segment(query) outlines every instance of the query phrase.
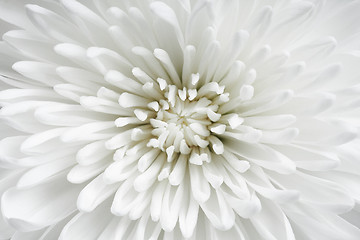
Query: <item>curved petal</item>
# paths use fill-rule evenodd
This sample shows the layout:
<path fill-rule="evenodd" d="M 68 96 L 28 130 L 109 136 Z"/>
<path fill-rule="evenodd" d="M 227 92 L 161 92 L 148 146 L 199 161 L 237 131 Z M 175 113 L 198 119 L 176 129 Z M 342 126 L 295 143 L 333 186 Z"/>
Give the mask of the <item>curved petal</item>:
<path fill-rule="evenodd" d="M 360 229 L 349 223 L 339 216 L 335 214 L 327 212 L 328 213 L 321 212 L 314 208 L 306 206 L 293 206 L 286 209 L 286 214 L 291 221 L 294 229 L 295 234 L 299 235 L 309 240 L 324 239 L 334 240 L 343 239 L 356 240 L 360 233 Z"/>
<path fill-rule="evenodd" d="M 353 208 L 355 203 L 349 192 L 345 189 L 338 183 L 317 177 L 307 174 L 299 172 L 295 174 L 291 175 L 291 181 L 290 181 L 282 176 L 274 173 L 269 174 L 270 178 L 281 185 L 287 189 L 297 189 L 300 193 L 300 197 L 299 201 L 305 203 L 310 204 L 317 207 L 331 212 L 338 213 L 343 213 L 348 211 Z"/>
<path fill-rule="evenodd" d="M 116 184 L 106 184 L 103 179 L 103 174 L 101 174 L 98 176 L 93 180 L 83 189 L 81 191 L 78 197 L 77 202 L 77 207 L 79 211 L 87 212 L 91 212 L 100 204 L 111 196 L 118 189 L 119 185 L 120 184 L 114 183 Z"/>
<path fill-rule="evenodd" d="M 284 213 L 280 208 L 280 207 L 267 200 L 262 200 L 262 210 L 256 215 L 250 218 L 250 222 L 251 221 L 255 228 L 264 239 L 275 240 L 296 240 L 293 232 L 289 221 Z"/>
<path fill-rule="evenodd" d="M 78 212 L 74 212 L 74 213 L 65 218 L 61 221 L 47 228 L 45 231 L 38 240 L 50 240 L 57 239 L 60 235 L 60 234 L 64 227 L 77 213 Z"/>
<path fill-rule="evenodd" d="M 290 159 L 284 155 L 280 152 L 274 150 L 274 149 L 263 144 L 251 144 L 243 142 L 240 144 L 235 144 L 238 142 L 233 141 L 229 141 L 224 144 L 234 153 L 247 159 L 251 162 L 253 162 L 258 165 L 270 170 L 284 174 L 289 174 L 294 172 L 296 168 L 295 163 Z"/>
<path fill-rule="evenodd" d="M 112 218 L 112 215 L 109 210 L 110 205 L 111 201 L 108 201 L 102 204 L 91 213 L 79 213 L 68 222 L 63 229 L 59 237 L 59 240 L 66 240 L 89 239 L 97 239 L 99 235 L 103 232 L 106 227 L 110 222 Z M 87 227 L 91 225 L 91 228 Z M 101 219 L 101 221 L 98 220 Z"/>
<path fill-rule="evenodd" d="M 76 198 L 78 193 L 82 186 L 76 186 L 71 184 L 66 181 L 63 174 L 57 176 L 51 181 L 25 189 L 19 189 L 13 188 L 5 192 L 2 197 L 1 204 L 2 210 L 4 217 L 12 226 L 21 231 L 34 231 L 58 222 L 76 210 Z"/>
<path fill-rule="evenodd" d="M 231 209 L 230 205 L 225 199 L 223 192 L 219 190 L 213 190 L 212 188 L 211 193 L 211 197 L 206 202 L 200 203 L 200 207 L 204 212 L 207 217 L 214 227 L 220 230 L 224 231 L 228 230 L 232 227 L 233 227 L 235 220 L 235 215 L 232 208 Z"/>
<path fill-rule="evenodd" d="M 37 240 L 41 237 L 45 230 L 43 229 L 41 230 L 29 232 L 21 232 L 17 231 L 11 238 L 11 240 L 21 240 L 26 239 L 33 240 Z"/>

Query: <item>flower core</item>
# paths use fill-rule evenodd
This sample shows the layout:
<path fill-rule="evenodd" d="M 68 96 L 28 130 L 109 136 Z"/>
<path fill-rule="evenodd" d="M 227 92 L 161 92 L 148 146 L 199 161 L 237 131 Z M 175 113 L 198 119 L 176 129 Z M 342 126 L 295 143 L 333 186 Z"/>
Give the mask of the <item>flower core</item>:
<path fill-rule="evenodd" d="M 166 80 L 159 78 L 155 81 L 147 81 L 141 86 L 144 93 L 144 98 L 127 93 L 123 93 L 120 97 L 119 102 L 123 107 L 132 107 L 136 119 L 139 123 L 143 122 L 143 125 L 133 130 L 132 135 L 133 140 L 140 139 L 145 141 L 147 146 L 159 149 L 167 154 L 167 162 L 171 162 L 179 157 L 179 154 L 186 155 L 190 155 L 189 162 L 200 166 L 204 161 L 211 162 L 211 153 L 220 154 L 224 153 L 224 148 L 219 136 L 225 132 L 226 128 L 226 119 L 222 119 L 219 110 L 222 105 L 229 101 L 229 93 L 225 93 L 225 86 L 221 86 L 215 82 L 211 82 L 202 84 L 197 87 L 199 82 L 199 74 L 192 74 L 190 81 L 186 81 L 178 86 L 174 84 L 169 84 Z M 118 127 L 124 126 L 130 123 L 128 118 L 119 117 L 116 122 Z M 128 105 L 130 99 L 133 101 L 132 106 Z"/>

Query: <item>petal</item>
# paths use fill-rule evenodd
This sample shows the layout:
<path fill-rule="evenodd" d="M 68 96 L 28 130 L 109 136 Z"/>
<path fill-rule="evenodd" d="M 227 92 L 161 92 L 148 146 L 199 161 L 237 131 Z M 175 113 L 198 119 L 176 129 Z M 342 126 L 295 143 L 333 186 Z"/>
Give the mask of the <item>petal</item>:
<path fill-rule="evenodd" d="M 52 226 L 48 227 L 38 240 L 50 240 L 57 239 L 59 236 L 64 227 L 77 213 L 78 212 L 74 212 L 74 213 L 65 218 L 61 221 Z"/>
<path fill-rule="evenodd" d="M 77 202 L 77 207 L 80 211 L 85 212 L 91 212 L 100 204 L 111 196 L 118 189 L 119 185 L 120 184 L 113 184 L 109 185 L 104 182 L 103 179 L 103 174 L 101 174 L 98 176 L 93 180 L 83 189 L 81 191 L 78 197 Z"/>
<path fill-rule="evenodd" d="M 74 127 L 91 122 L 100 118 L 97 114 L 75 105 L 65 104 L 53 104 L 45 106 L 41 106 L 37 108 L 34 114 L 36 119 L 40 122 L 52 126 L 69 126 Z M 60 86 L 64 86 L 66 84 L 55 85 L 54 89 L 57 91 L 60 90 Z M 104 125 L 108 122 L 103 122 Z M 61 90 L 65 90 L 63 87 Z"/>
<path fill-rule="evenodd" d="M 211 193 L 210 190 L 211 189 L 209 184 L 203 174 L 202 167 L 200 166 L 195 165 L 191 165 L 190 167 L 189 165 L 190 175 L 190 179 L 192 194 L 195 200 L 199 202 L 199 203 L 207 201 L 209 198 Z"/>
<path fill-rule="evenodd" d="M 244 123 L 245 125 L 249 125 L 255 128 L 266 129 L 282 129 L 289 126 L 295 122 L 297 118 L 293 115 L 288 114 L 288 115 L 283 114 L 283 115 L 262 116 L 258 116 L 248 117 L 244 118 Z"/>
<path fill-rule="evenodd" d="M 61 0 L 60 2 L 77 24 L 81 31 L 87 33 L 86 36 L 89 39 L 91 39 L 91 42 L 95 42 L 95 45 L 104 46 L 108 45 L 112 46 L 113 42 L 109 40 L 111 38 L 103 36 L 108 36 L 107 29 L 108 25 L 106 21 L 100 16 L 89 8 L 87 4 L 83 4 L 78 1 L 72 0 Z"/>
<path fill-rule="evenodd" d="M 109 210 L 110 204 L 110 200 L 102 204 L 91 213 L 79 213 L 68 222 L 63 229 L 59 237 L 59 240 L 65 240 L 86 239 L 97 239 L 98 237 L 107 226 L 110 222 L 113 217 Z M 98 220 L 101 219 L 101 221 Z"/>
<path fill-rule="evenodd" d="M 26 156 L 27 155 L 22 154 L 19 147 L 22 143 L 27 137 L 25 136 L 16 136 L 12 137 L 9 137 L 5 138 L 0 141 L 0 166 L 4 168 L 13 167 L 20 165 L 16 162 L 20 159 Z"/>
<path fill-rule="evenodd" d="M 44 153 L 57 149 L 59 145 L 59 142 L 58 137 L 62 134 L 63 134 L 66 129 L 67 128 L 54 128 L 49 130 L 37 133 L 30 136 L 22 142 L 20 148 L 22 152 L 27 153 L 33 154 L 36 153 Z M 65 144 L 60 144 L 61 147 Z"/>
<path fill-rule="evenodd" d="M 223 178 L 221 175 L 220 170 L 219 172 L 215 165 L 213 164 L 209 163 L 204 163 L 202 168 L 203 172 L 204 175 L 206 179 L 211 185 L 214 189 L 217 189 L 223 182 Z"/>
<path fill-rule="evenodd" d="M 137 223 L 134 227 L 130 234 L 128 239 L 145 239 L 154 240 L 159 238 L 162 231 L 160 224 L 157 222 L 153 222 L 150 218 L 148 214 L 147 214 L 142 216 L 142 217 Z"/>
<path fill-rule="evenodd" d="M 336 171 L 332 171 L 330 172 L 319 172 L 314 175 L 333 182 L 334 182 L 338 184 L 345 189 L 348 190 L 349 195 L 351 195 L 356 201 L 358 204 L 360 201 L 360 189 L 358 185 L 360 181 L 360 175 L 346 172 Z"/>
<path fill-rule="evenodd" d="M 160 219 L 161 225 L 165 232 L 166 231 L 173 231 L 177 222 L 179 215 L 180 210 L 185 197 L 184 188 L 184 184 L 180 184 L 179 186 L 173 186 L 169 184 L 167 184 L 167 186 L 164 192 L 162 203 L 161 215 Z"/>
<path fill-rule="evenodd" d="M 187 163 L 185 155 L 181 154 L 171 172 L 168 178 L 171 185 L 179 185 L 183 180 L 185 176 L 187 169 Z"/>
<path fill-rule="evenodd" d="M 123 182 L 116 192 L 111 208 L 111 212 L 115 215 L 120 216 L 124 216 L 128 214 L 134 206 L 134 201 L 137 197 L 138 195 L 142 194 L 147 193 L 146 191 L 141 193 L 137 192 L 133 187 L 135 176 L 133 175 Z"/>
<path fill-rule="evenodd" d="M 65 64 L 65 60 L 58 56 L 53 50 L 53 44 L 47 41 L 41 37 L 35 34 L 22 30 L 13 30 L 4 34 L 3 37 L 4 41 L 5 41 L 20 51 L 25 55 L 30 57 L 35 60 L 48 61 L 50 60 L 52 62 Z"/>
<path fill-rule="evenodd" d="M 279 130 L 271 130 L 273 131 L 266 130 L 262 131 L 262 133 L 261 137 L 259 141 L 262 143 L 274 144 L 279 145 L 283 145 L 291 143 L 297 136 L 299 134 L 299 130 L 296 128 L 285 128 L 287 129 Z"/>
<path fill-rule="evenodd" d="M 261 203 L 255 192 L 254 192 L 247 198 L 242 198 L 242 199 L 235 195 L 230 191 L 228 189 L 222 188 L 223 193 L 226 198 L 226 200 L 232 208 L 237 214 L 243 218 L 248 218 L 255 215 L 259 212 L 260 212 L 262 208 Z"/>
<path fill-rule="evenodd" d="M 291 227 L 290 223 L 282 210 L 276 205 L 271 202 L 266 200 L 262 200 L 262 204 L 263 208 L 258 214 L 250 218 L 251 222 L 259 233 L 264 239 L 275 240 L 295 240 L 295 237 Z"/>
<path fill-rule="evenodd" d="M 61 80 L 56 73 L 55 69 L 55 65 L 47 63 L 32 61 L 18 61 L 20 62 L 16 62 L 13 66 L 13 69 L 24 76 L 29 78 L 34 81 L 34 82 L 45 86 L 49 86 L 51 87 L 62 82 Z"/>
<path fill-rule="evenodd" d="M 23 171 L 1 169 L 0 167 L 0 173 L 2 177 L 0 181 L 0 196 L 2 196 L 5 191 L 10 188 L 16 185 L 16 183 L 18 179 L 21 175 Z M 10 239 L 10 237 L 14 234 L 15 230 L 15 229 L 8 224 L 3 217 L 3 213 L 0 211 L 0 239 Z M 1 199 L 0 202 L 1 204 Z"/>
<path fill-rule="evenodd" d="M 4 0 L 2 0 L 0 3 L 2 7 L 1 8 L 0 13 L 1 19 L 5 21 L 21 28 L 29 29 L 30 30 L 34 30 L 34 28 L 30 22 L 28 20 L 25 13 L 25 9 L 22 7 L 28 2 L 24 0 L 13 2 L 12 0 L 11 2 Z"/>
<path fill-rule="evenodd" d="M 344 189 L 341 185 L 335 182 L 313 176 L 309 174 L 303 173 L 299 171 L 291 176 L 291 181 L 290 181 L 282 175 L 274 173 L 269 173 L 270 178 L 284 188 L 289 189 L 297 189 L 300 193 L 300 197 L 299 201 L 310 204 L 319 208 L 336 213 L 342 213 L 346 212 L 350 210 L 354 207 L 354 201 L 349 192 Z"/>
<path fill-rule="evenodd" d="M 111 221 L 106 225 L 104 229 L 98 237 L 97 239 L 99 240 L 103 240 L 114 239 L 114 238 L 116 231 L 117 226 L 119 222 L 119 219 L 117 217 L 113 217 Z"/>
<path fill-rule="evenodd" d="M 13 227 L 20 231 L 34 231 L 58 222 L 76 210 L 76 198 L 81 186 L 76 186 L 69 183 L 65 180 L 63 175 L 59 175 L 51 181 L 25 189 L 19 189 L 13 188 L 5 192 L 2 197 L 2 211 L 5 218 Z"/>
<path fill-rule="evenodd" d="M 184 40 L 183 31 L 182 31 L 176 15 L 173 9 L 163 2 L 157 1 L 152 3 L 151 3 L 150 7 L 153 12 L 160 18 L 164 21 L 171 25 L 172 29 L 175 33 L 178 41 L 181 46 L 184 42 Z"/>
<path fill-rule="evenodd" d="M 336 214 L 331 213 L 327 212 L 326 213 L 322 212 L 315 208 L 311 208 L 304 206 L 294 206 L 286 210 L 286 214 L 291 221 L 296 236 L 301 236 L 305 239 L 314 240 L 321 239 L 325 239 L 334 240 L 343 239 L 356 240 L 360 233 L 360 229 L 356 227 L 342 218 Z"/>
<path fill-rule="evenodd" d="M 184 237 L 188 238 L 193 235 L 197 225 L 199 212 L 199 206 L 198 202 L 194 199 L 193 198 L 191 194 L 188 194 L 188 197 L 187 204 L 185 204 L 185 201 L 183 202 L 182 209 L 179 214 L 179 226 Z"/>
<path fill-rule="evenodd" d="M 224 231 L 228 230 L 232 227 L 233 227 L 235 220 L 235 215 L 232 208 L 230 206 L 226 201 L 224 195 L 222 191 L 216 190 L 212 190 L 211 193 L 212 193 L 210 197 L 206 202 L 200 203 L 200 207 L 204 212 L 207 217 L 214 227 L 220 230 Z"/>
<path fill-rule="evenodd" d="M 225 143 L 225 147 L 226 146 L 234 153 L 247 159 L 251 162 L 270 170 L 284 174 L 289 174 L 295 171 L 296 168 L 294 162 L 280 152 L 274 150 L 274 149 L 263 144 L 251 144 L 243 142 L 237 145 L 235 141 L 230 141 Z"/>
<path fill-rule="evenodd" d="M 75 164 L 73 157 L 69 157 L 65 158 L 61 158 L 32 168 L 28 171 L 22 175 L 17 184 L 17 188 L 27 188 L 51 180 L 51 178 L 64 171 L 65 171 Z"/>
<path fill-rule="evenodd" d="M 105 169 L 103 177 L 105 182 L 109 184 L 122 181 L 126 179 L 134 173 L 137 172 L 137 163 L 138 157 L 136 156 L 134 157 L 125 157 L 122 159 L 113 163 L 112 163 Z"/>
<path fill-rule="evenodd" d="M 152 194 L 152 197 L 150 207 L 150 211 L 151 217 L 153 221 L 159 221 L 161 214 L 162 204 L 163 198 L 167 185 L 165 181 L 161 181 L 155 188 Z"/>
<path fill-rule="evenodd" d="M 11 238 L 11 240 L 21 240 L 25 239 L 32 240 L 36 240 L 40 239 L 40 238 L 43 234 L 45 230 L 41 229 L 43 230 L 34 231 L 30 232 L 21 232 L 17 231 Z"/>
<path fill-rule="evenodd" d="M 319 120 L 315 118 L 301 118 L 296 124 L 296 126 L 299 130 L 299 135 L 296 140 L 296 141 L 300 143 L 315 144 L 319 144 L 327 146 L 335 146 L 343 144 L 349 142 L 357 137 L 358 129 L 354 126 L 345 121 L 337 120 L 331 121 L 327 121 Z M 308 127 L 311 126 L 311 128 Z"/>
<path fill-rule="evenodd" d="M 72 41 L 86 43 L 88 40 L 81 35 L 81 31 L 75 26 L 70 22 L 61 16 L 54 12 L 40 6 L 32 4 L 28 4 L 24 7 L 26 7 L 27 14 L 31 22 L 42 32 L 46 35 L 52 38 L 61 42 L 74 42 Z"/>
<path fill-rule="evenodd" d="M 103 160 L 90 165 L 79 165 L 79 164 L 75 166 L 69 171 L 67 176 L 67 180 L 73 183 L 77 184 L 85 182 L 90 179 L 96 176 L 100 173 L 104 171 L 104 170 L 110 163 L 112 159 L 107 158 L 103 159 Z"/>
<path fill-rule="evenodd" d="M 134 183 L 134 187 L 136 191 L 141 192 L 145 191 L 151 187 L 157 180 L 157 179 L 162 167 L 166 160 L 165 154 L 161 154 L 157 156 L 157 157 L 149 167 L 135 179 Z"/>
<path fill-rule="evenodd" d="M 353 210 L 347 213 L 341 215 L 341 217 L 345 219 L 348 222 L 360 229 L 360 213 L 357 209 L 353 209 Z"/>
<path fill-rule="evenodd" d="M 105 141 L 101 140 L 103 141 L 96 141 L 86 145 L 77 152 L 76 159 L 79 164 L 84 166 L 93 164 L 98 162 L 104 159 L 105 158 L 109 158 L 109 155 L 113 154 L 113 151 L 108 151 L 105 147 Z"/>
<path fill-rule="evenodd" d="M 278 151 L 282 153 L 291 159 L 295 163 L 298 168 L 300 168 L 312 171 L 325 171 L 333 169 L 340 165 L 340 161 L 336 154 L 326 151 L 322 149 L 318 149 L 309 147 L 303 147 L 299 145 L 295 145 L 277 146 L 272 147 Z"/>
<path fill-rule="evenodd" d="M 293 96 L 294 94 L 295 93 L 291 90 L 285 90 L 274 93 L 270 96 L 266 95 L 265 97 L 257 98 L 254 97 L 253 100 L 243 104 L 241 105 L 242 116 L 252 116 L 261 113 L 276 109 L 288 102 Z M 230 102 L 226 103 L 229 104 Z"/>
<path fill-rule="evenodd" d="M 233 239 L 242 240 L 249 239 L 251 238 L 247 237 L 246 236 L 244 233 L 244 229 L 241 228 L 238 223 L 234 223 L 236 224 L 230 229 L 226 231 L 222 231 L 215 228 L 210 228 L 211 236 L 215 239 L 219 240 L 224 239 Z"/>
<path fill-rule="evenodd" d="M 335 104 L 336 100 L 336 95 L 331 93 L 325 92 L 318 92 L 312 93 L 305 95 L 300 95 L 295 97 L 290 101 L 286 104 L 277 109 L 276 108 L 276 113 L 290 113 L 300 117 L 311 117 L 319 114 L 331 108 Z M 302 123 L 300 120 L 298 123 Z"/>
<path fill-rule="evenodd" d="M 264 197 L 271 200 L 275 203 L 281 203 L 279 204 L 290 203 L 299 200 L 300 193 L 296 190 L 290 189 L 279 189 L 279 187 L 274 185 L 270 180 L 265 172 L 259 167 L 253 166 L 250 171 L 248 171 L 242 175 L 246 180 L 247 184 L 251 187 L 258 193 Z"/>

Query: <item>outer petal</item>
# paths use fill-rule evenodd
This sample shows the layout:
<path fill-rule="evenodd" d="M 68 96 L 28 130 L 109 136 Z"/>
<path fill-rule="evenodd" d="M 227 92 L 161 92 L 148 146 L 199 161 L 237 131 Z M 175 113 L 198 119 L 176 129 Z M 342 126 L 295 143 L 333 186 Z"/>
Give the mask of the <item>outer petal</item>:
<path fill-rule="evenodd" d="M 213 190 L 212 188 L 211 195 L 211 196 L 208 201 L 204 202 L 205 203 L 200 203 L 201 208 L 204 212 L 207 217 L 214 227 L 220 230 L 227 230 L 231 228 L 234 224 L 235 220 L 235 215 L 233 210 L 230 206 L 230 204 L 226 201 L 223 193 L 219 190 Z"/>
<path fill-rule="evenodd" d="M 343 213 L 348 211 L 353 208 L 355 203 L 349 192 L 342 187 L 338 183 L 315 177 L 304 173 L 299 172 L 291 176 L 291 182 L 288 179 L 274 173 L 269 174 L 273 180 L 280 184 L 283 187 L 290 189 L 297 189 L 300 193 L 300 201 L 304 203 L 311 204 L 321 209 L 322 209 L 337 213 Z"/>
<path fill-rule="evenodd" d="M 53 178 L 53 181 L 48 182 L 26 189 L 19 189 L 13 188 L 5 192 L 2 197 L 2 211 L 5 218 L 8 222 L 18 230 L 23 231 L 34 231 L 58 222 L 76 210 L 76 198 L 79 190 L 82 186 L 76 186 L 66 182 L 63 173 Z"/>
<path fill-rule="evenodd" d="M 263 208 L 259 213 L 250 219 L 256 229 L 259 233 L 261 235 L 266 239 L 271 240 L 295 240 L 295 237 L 292 231 L 291 226 L 287 218 L 282 210 L 278 206 L 267 200 L 262 199 L 262 204 Z"/>
<path fill-rule="evenodd" d="M 99 236 L 110 222 L 112 218 L 112 216 L 109 210 L 110 206 L 110 200 L 101 205 L 91 213 L 79 213 L 69 221 L 63 229 L 60 235 L 59 240 L 67 240 L 88 239 L 97 239 Z M 101 219 L 101 221 L 98 220 Z"/>

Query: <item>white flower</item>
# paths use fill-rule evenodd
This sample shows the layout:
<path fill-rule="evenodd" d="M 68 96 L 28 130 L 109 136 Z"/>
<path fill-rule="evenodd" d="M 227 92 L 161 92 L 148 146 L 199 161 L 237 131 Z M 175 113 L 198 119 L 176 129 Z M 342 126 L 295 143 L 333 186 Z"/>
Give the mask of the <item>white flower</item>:
<path fill-rule="evenodd" d="M 4 33 L 0 48 L 0 132 L 0 190 L 1 200 L 0 239 L 52 240 L 57 239 L 69 240 L 172 239 L 212 240 L 219 239 L 268 240 L 358 240 L 360 235 L 360 150 L 359 146 L 360 108 L 360 1 L 318 0 L 271 0 L 263 1 L 241 0 L 137 0 L 62 0 L 58 1 L 24 0 L 0 0 L 0 30 Z"/>

